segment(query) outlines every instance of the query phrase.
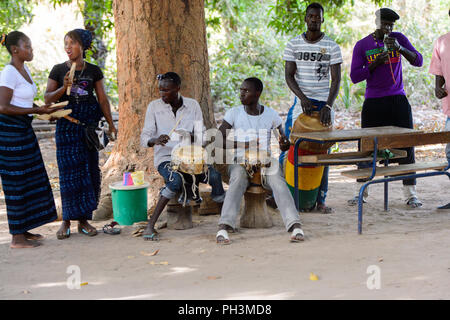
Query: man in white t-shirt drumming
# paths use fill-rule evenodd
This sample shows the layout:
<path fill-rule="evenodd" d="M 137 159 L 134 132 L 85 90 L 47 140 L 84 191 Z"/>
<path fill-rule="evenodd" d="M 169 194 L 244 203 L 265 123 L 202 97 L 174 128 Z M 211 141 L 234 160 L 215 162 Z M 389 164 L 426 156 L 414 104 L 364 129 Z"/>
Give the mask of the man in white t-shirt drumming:
<path fill-rule="evenodd" d="M 285 62 L 285 78 L 288 86 L 296 97 L 293 105 L 289 110 L 285 126 L 286 136 L 289 137 L 292 126 L 299 115 L 304 112 L 309 115 L 314 111 L 319 111 L 322 124 L 327 125 L 332 124 L 332 107 L 339 91 L 341 75 L 341 65 L 343 61 L 340 48 L 333 39 L 321 32 L 321 25 L 324 21 L 323 17 L 324 9 L 319 3 L 311 3 L 306 10 L 305 22 L 308 28 L 306 32 L 290 40 L 286 47 L 283 58 Z M 324 205 L 328 188 L 328 167 L 325 168 L 316 203 L 318 212 L 331 213 L 332 209 Z M 280 158 L 282 164 L 286 153 L 282 153 Z"/>
<path fill-rule="evenodd" d="M 247 78 L 240 87 L 240 99 L 242 104 L 227 111 L 222 124 L 216 137 L 216 147 L 224 149 L 237 149 L 238 154 L 251 146 L 258 144 L 258 148 L 263 148 L 270 152 L 270 139 L 272 130 L 276 130 L 280 133 L 279 144 L 281 150 L 287 150 L 291 144 L 284 134 L 282 127 L 282 121 L 278 114 L 272 109 L 259 104 L 259 100 L 263 87 L 261 80 L 254 78 Z M 226 230 L 234 230 L 242 198 L 249 184 L 248 176 L 244 167 L 236 162 L 227 166 L 230 178 L 229 185 L 224 201 L 219 222 L 219 230 L 216 237 L 218 244 L 230 244 L 230 239 Z M 299 216 L 295 206 L 293 198 L 279 169 L 271 167 L 267 172 L 261 172 L 265 177 L 266 184 L 272 189 L 273 193 L 287 231 L 291 233 L 291 241 L 295 242 L 302 241 L 304 237 Z M 234 141 L 225 141 L 230 129 L 234 129 Z"/>

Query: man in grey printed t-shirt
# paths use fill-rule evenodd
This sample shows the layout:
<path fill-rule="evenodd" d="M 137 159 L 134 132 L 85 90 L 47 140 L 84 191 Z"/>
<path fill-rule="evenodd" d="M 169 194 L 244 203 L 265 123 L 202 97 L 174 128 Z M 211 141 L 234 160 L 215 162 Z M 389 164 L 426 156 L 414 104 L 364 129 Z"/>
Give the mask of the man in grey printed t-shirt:
<path fill-rule="evenodd" d="M 288 86 L 295 95 L 294 105 L 289 110 L 285 125 L 286 135 L 289 137 L 293 123 L 302 112 L 309 115 L 314 111 L 319 111 L 322 125 L 332 125 L 333 117 L 332 107 L 339 92 L 341 76 L 341 65 L 343 61 L 340 48 L 335 42 L 321 31 L 321 26 L 324 21 L 324 9 L 319 3 L 311 3 L 306 10 L 305 22 L 307 26 L 307 31 L 289 41 L 284 52 L 285 68 L 285 78 Z M 331 213 L 332 209 L 324 204 L 328 188 L 328 176 L 329 168 L 325 167 L 315 207 L 310 208 L 306 211 L 316 209 L 323 213 Z M 287 153 L 282 153 L 279 158 L 282 165 Z"/>

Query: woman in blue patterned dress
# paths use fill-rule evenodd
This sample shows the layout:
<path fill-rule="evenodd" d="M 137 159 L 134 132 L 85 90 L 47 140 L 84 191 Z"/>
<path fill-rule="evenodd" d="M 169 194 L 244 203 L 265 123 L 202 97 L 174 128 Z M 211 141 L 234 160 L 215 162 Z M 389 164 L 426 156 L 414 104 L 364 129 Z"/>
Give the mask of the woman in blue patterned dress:
<path fill-rule="evenodd" d="M 70 237 L 70 226 L 71 220 L 78 220 L 78 232 L 90 236 L 97 235 L 97 230 L 87 222 L 92 219 L 92 213 L 97 207 L 100 195 L 101 179 L 98 151 L 89 149 L 84 139 L 84 132 L 82 126 L 71 122 L 64 118 L 60 118 L 57 122 L 55 137 L 57 148 L 57 159 L 59 171 L 63 218 L 61 226 L 57 233 L 57 239 L 64 239 Z M 85 61 L 85 51 L 91 47 L 92 36 L 89 31 L 82 29 L 75 29 L 65 35 L 64 44 L 69 60 L 63 63 L 55 65 L 50 73 L 45 96 L 46 103 L 65 101 L 69 100 L 69 104 L 64 108 L 73 110 L 70 116 L 86 124 L 96 124 L 104 116 L 109 125 L 109 135 L 114 136 L 117 132 L 112 119 L 110 107 L 103 83 L 103 74 L 99 67 Z M 76 69 L 73 81 L 69 80 L 69 69 L 75 63 Z M 71 89 L 69 96 L 65 93 L 70 85 Z"/>
<path fill-rule="evenodd" d="M 33 51 L 30 39 L 23 32 L 13 31 L 6 35 L 2 35 L 0 42 L 6 47 L 11 56 L 11 60 L 0 73 L 0 173 L 5 199 L 9 229 L 12 236 L 11 248 L 31 248 L 41 245 L 37 240 L 43 239 L 42 235 L 29 233 L 30 230 L 53 221 L 57 218 L 53 195 L 36 136 L 31 125 L 33 119 L 32 114 L 47 114 L 56 111 L 46 105 L 39 107 L 33 103 L 37 90 L 36 85 L 33 81 L 30 72 L 24 63 L 33 60 Z"/>

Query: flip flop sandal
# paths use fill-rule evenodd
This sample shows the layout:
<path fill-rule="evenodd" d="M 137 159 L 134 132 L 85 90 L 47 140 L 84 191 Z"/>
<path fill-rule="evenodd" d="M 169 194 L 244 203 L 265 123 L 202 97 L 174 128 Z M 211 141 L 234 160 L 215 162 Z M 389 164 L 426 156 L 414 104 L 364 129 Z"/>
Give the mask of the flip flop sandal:
<path fill-rule="evenodd" d="M 423 205 L 421 201 L 416 198 L 418 197 L 413 197 L 411 198 L 407 201 L 406 205 L 412 208 L 417 208 L 422 206 Z"/>
<path fill-rule="evenodd" d="M 437 209 L 443 210 L 448 209 L 450 209 L 450 203 L 447 204 L 439 207 Z"/>
<path fill-rule="evenodd" d="M 225 230 L 220 230 L 217 232 L 216 239 L 216 243 L 220 245 L 227 245 L 231 244 L 231 240 L 229 239 L 228 232 Z M 219 237 L 222 237 L 223 239 L 224 240 L 219 240 Z"/>
<path fill-rule="evenodd" d="M 142 236 L 145 241 L 159 241 L 158 235 L 159 234 L 155 232 L 150 235 L 144 235 Z"/>
<path fill-rule="evenodd" d="M 354 198 L 347 201 L 347 204 L 350 206 L 354 206 L 358 205 L 358 198 L 356 195 Z M 365 197 L 363 197 L 362 203 L 367 203 L 367 201 Z"/>
<path fill-rule="evenodd" d="M 292 232 L 291 234 L 290 241 L 293 242 L 300 242 L 304 241 L 304 234 L 303 230 L 299 228 L 295 228 Z M 296 237 L 299 235 L 301 235 L 301 238 L 299 239 Z"/>
<path fill-rule="evenodd" d="M 80 226 L 78 226 L 78 232 L 80 233 L 91 237 L 97 235 L 97 231 L 96 229 L 92 229 L 89 231 L 84 228 L 83 228 Z"/>
<path fill-rule="evenodd" d="M 320 213 L 325 214 L 329 214 L 333 213 L 333 209 L 332 208 L 325 205 L 317 205 L 316 210 Z"/>
<path fill-rule="evenodd" d="M 104 225 L 103 227 L 103 231 L 105 234 L 116 235 L 121 233 L 121 229 L 119 228 L 115 228 L 114 226 L 118 225 L 118 223 L 114 221 L 109 224 Z"/>
<path fill-rule="evenodd" d="M 67 228 L 65 233 L 57 231 L 59 232 L 56 233 L 57 239 L 62 240 L 70 237 L 70 228 Z"/>

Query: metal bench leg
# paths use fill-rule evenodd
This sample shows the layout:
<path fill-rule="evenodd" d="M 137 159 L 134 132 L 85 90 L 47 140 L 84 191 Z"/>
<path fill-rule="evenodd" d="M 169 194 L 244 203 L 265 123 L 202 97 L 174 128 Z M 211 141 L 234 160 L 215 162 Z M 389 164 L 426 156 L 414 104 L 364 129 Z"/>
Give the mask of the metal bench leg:
<path fill-rule="evenodd" d="M 360 188 L 358 199 L 358 234 L 362 234 L 362 223 L 363 205 L 363 197 L 365 189 L 367 188 L 370 183 L 370 182 L 366 183 Z"/>
<path fill-rule="evenodd" d="M 389 210 L 388 204 L 389 198 L 389 184 L 387 180 L 385 183 L 384 181 L 384 210 L 387 211 Z M 385 159 L 384 166 L 387 167 L 388 167 L 389 163 L 389 160 L 387 159 Z"/>
<path fill-rule="evenodd" d="M 384 209 L 385 211 L 389 211 L 388 202 L 388 182 L 384 182 Z"/>

